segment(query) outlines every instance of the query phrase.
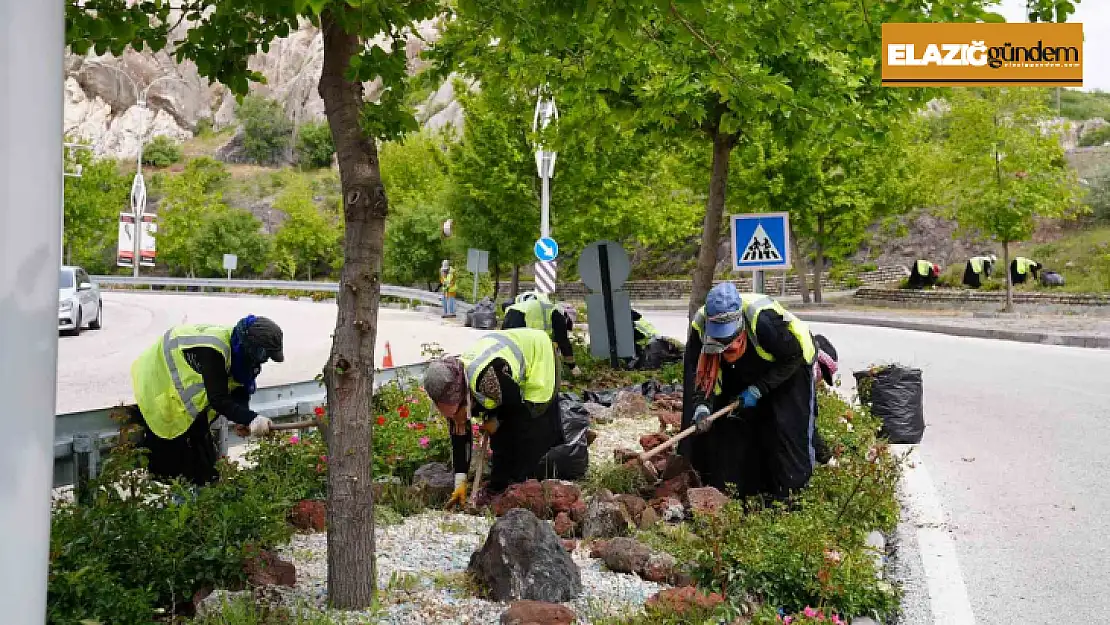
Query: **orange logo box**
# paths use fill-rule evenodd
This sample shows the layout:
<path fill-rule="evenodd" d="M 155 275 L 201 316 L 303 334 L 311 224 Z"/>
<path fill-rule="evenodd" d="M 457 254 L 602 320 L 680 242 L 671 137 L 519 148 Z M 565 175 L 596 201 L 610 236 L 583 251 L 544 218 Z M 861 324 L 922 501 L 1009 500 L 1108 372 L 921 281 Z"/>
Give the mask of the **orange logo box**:
<path fill-rule="evenodd" d="M 1082 23 L 889 23 L 882 26 L 882 85 L 893 87 L 956 86 L 1082 86 L 1083 70 L 1083 40 Z"/>

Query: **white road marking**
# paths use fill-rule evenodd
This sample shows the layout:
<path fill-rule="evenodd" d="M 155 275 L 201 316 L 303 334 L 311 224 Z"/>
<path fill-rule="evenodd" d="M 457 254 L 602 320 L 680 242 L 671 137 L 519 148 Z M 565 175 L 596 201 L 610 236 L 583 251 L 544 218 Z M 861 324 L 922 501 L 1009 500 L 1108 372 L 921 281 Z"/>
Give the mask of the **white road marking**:
<path fill-rule="evenodd" d="M 955 548 L 937 492 L 922 458 L 915 445 L 894 445 L 897 454 L 907 456 L 902 482 L 908 505 L 917 524 L 917 539 L 929 594 L 932 613 L 935 625 L 974 625 L 976 621 L 968 597 Z"/>

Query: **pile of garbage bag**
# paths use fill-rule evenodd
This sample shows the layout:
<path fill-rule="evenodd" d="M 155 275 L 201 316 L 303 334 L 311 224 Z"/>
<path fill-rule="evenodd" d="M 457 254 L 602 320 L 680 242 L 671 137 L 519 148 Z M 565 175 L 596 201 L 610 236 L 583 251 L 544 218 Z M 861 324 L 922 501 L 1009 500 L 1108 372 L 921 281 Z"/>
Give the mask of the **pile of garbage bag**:
<path fill-rule="evenodd" d="M 881 436 L 896 444 L 916 444 L 921 442 L 926 426 L 923 413 L 923 387 L 921 370 L 897 365 L 890 365 L 854 373 L 861 403 L 870 408 L 871 412 L 882 419 Z"/>
<path fill-rule="evenodd" d="M 475 304 L 473 308 L 466 313 L 465 326 L 483 330 L 489 330 L 496 329 L 497 325 L 497 318 L 495 304 L 490 297 L 485 297 Z"/>

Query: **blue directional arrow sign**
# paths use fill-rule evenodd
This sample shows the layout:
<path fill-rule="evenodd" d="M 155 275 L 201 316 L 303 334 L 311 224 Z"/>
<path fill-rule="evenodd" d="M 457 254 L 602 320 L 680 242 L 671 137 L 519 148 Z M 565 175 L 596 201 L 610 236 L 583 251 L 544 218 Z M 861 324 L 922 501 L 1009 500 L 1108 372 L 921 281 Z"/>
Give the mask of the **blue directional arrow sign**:
<path fill-rule="evenodd" d="M 751 271 L 773 269 L 785 269 L 791 267 L 788 212 L 731 215 L 732 234 L 731 239 L 733 255 L 733 271 Z"/>
<path fill-rule="evenodd" d="M 557 258 L 559 249 L 558 245 L 554 239 L 550 237 L 544 237 L 537 240 L 534 246 L 534 252 L 536 257 L 542 261 L 551 261 Z"/>

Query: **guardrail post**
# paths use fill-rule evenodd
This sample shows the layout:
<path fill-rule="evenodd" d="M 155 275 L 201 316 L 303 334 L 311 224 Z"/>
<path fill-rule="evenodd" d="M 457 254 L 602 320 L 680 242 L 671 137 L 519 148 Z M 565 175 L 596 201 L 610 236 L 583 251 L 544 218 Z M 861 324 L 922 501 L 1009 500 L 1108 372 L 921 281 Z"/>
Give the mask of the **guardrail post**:
<path fill-rule="evenodd" d="M 92 492 L 89 488 L 89 482 L 97 477 L 100 463 L 99 452 L 99 439 L 93 435 L 86 433 L 78 433 L 73 436 L 73 447 L 75 470 L 75 499 L 80 503 L 89 503 L 92 498 Z"/>

